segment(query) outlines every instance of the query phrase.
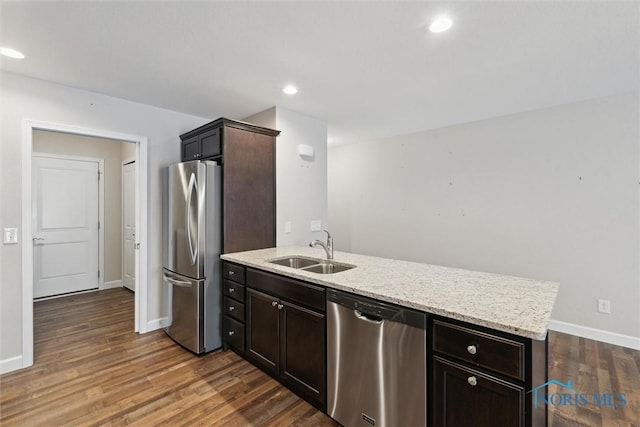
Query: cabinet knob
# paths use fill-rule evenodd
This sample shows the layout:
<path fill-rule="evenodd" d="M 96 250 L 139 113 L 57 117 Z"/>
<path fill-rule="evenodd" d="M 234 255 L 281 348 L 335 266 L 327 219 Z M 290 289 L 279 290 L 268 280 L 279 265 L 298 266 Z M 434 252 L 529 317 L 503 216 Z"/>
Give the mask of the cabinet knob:
<path fill-rule="evenodd" d="M 470 345 L 466 347 L 468 348 L 467 349 L 468 353 L 473 355 L 477 353 L 477 347 L 474 345 Z"/>
<path fill-rule="evenodd" d="M 476 386 L 477 384 L 477 378 L 474 376 L 469 376 L 467 380 L 470 385 L 472 386 Z"/>
<path fill-rule="evenodd" d="M 229 311 L 234 311 L 235 309 L 235 307 L 233 306 L 229 306 Z"/>
<path fill-rule="evenodd" d="M 235 292 L 235 288 L 231 287 L 228 289 L 229 293 L 231 293 Z"/>
<path fill-rule="evenodd" d="M 236 333 L 233 331 L 229 331 L 228 334 L 230 336 L 232 336 Z"/>
<path fill-rule="evenodd" d="M 236 272 L 232 270 L 228 272 L 229 276 L 233 276 L 235 273 Z"/>
<path fill-rule="evenodd" d="M 280 311 L 283 307 L 283 304 L 278 304 L 278 308 Z"/>
<path fill-rule="evenodd" d="M 276 307 L 278 304 L 278 302 L 276 301 L 272 301 L 271 303 L 272 307 Z"/>

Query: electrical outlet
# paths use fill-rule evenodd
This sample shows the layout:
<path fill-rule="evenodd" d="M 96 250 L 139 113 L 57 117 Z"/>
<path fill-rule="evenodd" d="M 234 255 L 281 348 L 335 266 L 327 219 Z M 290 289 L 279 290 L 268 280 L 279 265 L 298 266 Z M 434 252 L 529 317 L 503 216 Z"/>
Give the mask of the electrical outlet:
<path fill-rule="evenodd" d="M 312 220 L 310 223 L 310 227 L 311 231 L 320 231 L 322 230 L 321 221 L 319 220 Z"/>
<path fill-rule="evenodd" d="M 608 300 L 602 299 L 598 299 L 598 312 L 608 314 L 612 313 L 611 312 L 611 302 Z"/>
<path fill-rule="evenodd" d="M 3 241 L 4 244 L 17 244 L 18 242 L 18 232 L 17 228 L 4 228 L 4 232 Z"/>
<path fill-rule="evenodd" d="M 285 233 L 291 233 L 292 231 L 292 225 L 291 221 L 286 221 L 285 224 Z"/>

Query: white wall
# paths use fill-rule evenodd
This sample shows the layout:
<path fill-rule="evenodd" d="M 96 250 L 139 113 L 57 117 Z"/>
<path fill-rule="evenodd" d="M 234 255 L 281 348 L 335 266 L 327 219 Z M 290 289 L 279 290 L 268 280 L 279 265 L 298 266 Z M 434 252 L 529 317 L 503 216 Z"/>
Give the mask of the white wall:
<path fill-rule="evenodd" d="M 554 320 L 625 335 L 638 344 L 640 335 L 639 170 L 639 118 L 638 93 L 632 93 L 497 118 L 413 134 L 329 148 L 329 220 L 337 249 L 360 253 L 556 281 L 560 283 L 560 290 L 552 316 Z M 597 313 L 597 298 L 612 300 L 612 315 Z"/>
<path fill-rule="evenodd" d="M 126 144 L 135 150 L 135 144 L 110 139 L 43 131 L 33 131 L 33 152 L 99 158 L 104 159 L 104 198 L 105 202 L 104 211 L 104 268 L 104 282 L 120 281 L 122 277 L 122 227 L 121 220 L 122 202 L 121 167 L 123 151 Z"/>
<path fill-rule="evenodd" d="M 250 123 L 276 129 L 282 131 L 276 140 L 277 227 L 276 246 L 301 245 L 305 246 L 315 239 L 325 240 L 325 235 L 322 231 L 313 233 L 310 228 L 311 220 L 320 220 L 322 228 L 327 228 L 327 122 L 277 106 L 243 119 Z M 313 146 L 315 154 L 313 160 L 304 160 L 298 154 L 297 148 L 300 143 Z M 285 222 L 291 222 L 291 232 L 287 233 L 285 229 Z M 323 254 L 319 248 L 319 256 Z"/>
<path fill-rule="evenodd" d="M 158 327 L 162 317 L 163 291 L 161 277 L 162 260 L 161 207 L 161 167 L 179 160 L 179 140 L 178 135 L 203 124 L 209 120 L 102 95 L 3 72 L 1 76 L 1 108 L 2 130 L 1 211 L 2 227 L 17 227 L 22 231 L 21 216 L 21 163 L 22 119 L 28 119 L 105 130 L 148 137 L 148 265 L 140 267 L 148 270 L 148 325 Z M 1 245 L 0 322 L 0 362 L 20 356 L 22 351 L 22 284 L 21 245 Z"/>

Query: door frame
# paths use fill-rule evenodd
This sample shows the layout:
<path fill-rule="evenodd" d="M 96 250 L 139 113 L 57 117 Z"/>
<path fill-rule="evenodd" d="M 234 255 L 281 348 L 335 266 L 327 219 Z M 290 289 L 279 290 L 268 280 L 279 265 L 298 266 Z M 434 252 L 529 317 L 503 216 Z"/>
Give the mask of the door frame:
<path fill-rule="evenodd" d="M 136 173 L 138 167 L 135 157 L 129 157 L 121 161 L 121 166 L 120 170 L 121 178 L 121 229 L 120 231 L 122 239 L 121 256 L 121 265 L 122 287 L 124 287 L 124 260 L 125 256 L 124 249 L 124 213 L 124 172 L 124 167 L 128 164 L 135 163 L 135 167 Z M 137 203 L 137 199 L 135 202 Z"/>
<path fill-rule="evenodd" d="M 139 231 L 135 242 L 141 246 L 136 250 L 135 309 L 134 331 L 141 333 L 147 332 L 147 257 L 147 178 L 148 141 L 147 137 L 106 130 L 87 128 L 80 126 L 40 121 L 29 119 L 22 119 L 22 225 L 23 229 L 21 237 L 22 253 L 22 368 L 33 365 L 34 354 L 33 331 L 33 258 L 31 212 L 32 182 L 32 164 L 33 132 L 37 130 L 56 132 L 112 139 L 136 144 L 136 160 L 137 164 L 136 173 L 136 230 Z"/>
<path fill-rule="evenodd" d="M 61 154 L 54 154 L 43 152 L 32 152 L 32 157 L 43 157 L 64 160 L 83 161 L 97 163 L 100 176 L 99 183 L 99 188 L 98 201 L 99 205 L 98 210 L 98 219 L 100 226 L 98 230 L 98 268 L 100 272 L 100 275 L 98 279 L 98 290 L 102 290 L 104 287 L 104 278 L 105 276 L 104 261 L 105 248 L 104 243 L 104 229 L 105 225 L 104 212 L 105 207 L 104 194 L 104 158 L 97 158 L 77 156 Z"/>

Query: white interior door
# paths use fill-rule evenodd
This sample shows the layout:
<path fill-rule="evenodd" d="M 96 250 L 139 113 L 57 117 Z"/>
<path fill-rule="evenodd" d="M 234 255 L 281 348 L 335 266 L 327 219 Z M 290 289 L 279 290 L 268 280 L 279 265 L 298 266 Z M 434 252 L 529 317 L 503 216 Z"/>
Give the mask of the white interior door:
<path fill-rule="evenodd" d="M 99 180 L 99 162 L 57 158 L 42 156 L 33 156 L 32 171 L 32 224 L 34 251 L 34 298 L 43 297 L 84 290 L 97 289 L 99 285 Z"/>
<path fill-rule="evenodd" d="M 122 276 L 123 286 L 133 291 L 135 290 L 135 193 L 135 174 L 136 168 L 135 161 L 122 166 L 122 184 L 123 212 L 122 216 L 123 220 L 123 246 L 122 250 L 123 258 L 122 266 L 123 270 Z"/>

